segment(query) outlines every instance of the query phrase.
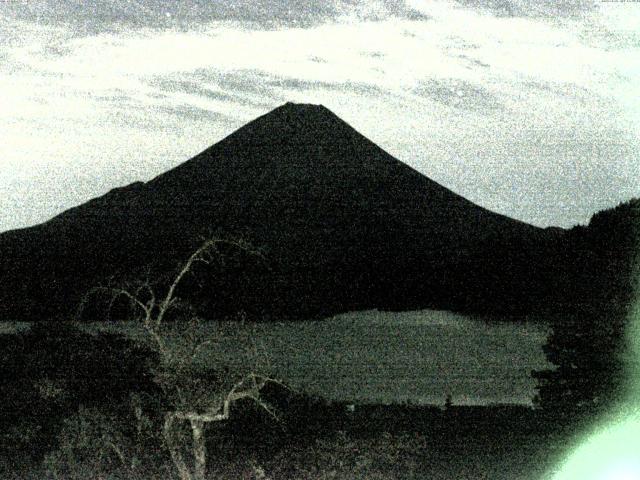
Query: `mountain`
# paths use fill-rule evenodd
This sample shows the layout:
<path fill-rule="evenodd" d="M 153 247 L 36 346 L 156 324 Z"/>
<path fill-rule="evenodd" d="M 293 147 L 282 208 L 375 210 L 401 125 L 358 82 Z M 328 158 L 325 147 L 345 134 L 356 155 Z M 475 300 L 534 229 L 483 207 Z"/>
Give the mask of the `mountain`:
<path fill-rule="evenodd" d="M 322 106 L 288 103 L 253 121 L 186 162 L 148 182 L 131 184 L 71 209 L 40 225 L 0 234 L 0 318 L 16 320 L 67 319 L 87 290 L 111 277 L 118 279 L 139 275 L 146 269 L 158 277 L 185 259 L 203 236 L 237 236 L 263 250 L 267 265 L 257 265 L 249 259 L 239 259 L 201 284 L 198 301 L 211 314 L 230 314 L 241 309 L 257 316 L 302 318 L 358 309 L 393 309 L 438 308 L 481 313 L 529 313 L 550 295 L 548 278 L 562 259 L 566 232 L 561 229 L 541 229 L 486 210 L 454 193 L 394 158 Z"/>

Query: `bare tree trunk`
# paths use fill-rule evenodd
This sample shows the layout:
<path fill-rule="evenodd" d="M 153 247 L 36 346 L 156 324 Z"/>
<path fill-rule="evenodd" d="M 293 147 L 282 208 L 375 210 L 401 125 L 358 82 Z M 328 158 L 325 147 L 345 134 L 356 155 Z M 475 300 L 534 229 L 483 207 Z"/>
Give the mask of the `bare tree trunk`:
<path fill-rule="evenodd" d="M 175 467 L 177 468 L 180 480 L 194 480 L 193 476 L 186 464 L 178 448 L 174 443 L 172 433 L 172 428 L 175 418 L 175 413 L 166 413 L 163 432 L 166 444 Z"/>
<path fill-rule="evenodd" d="M 206 445 L 204 435 L 204 422 L 201 420 L 190 420 L 193 436 L 194 469 L 194 480 L 205 480 L 206 472 Z"/>

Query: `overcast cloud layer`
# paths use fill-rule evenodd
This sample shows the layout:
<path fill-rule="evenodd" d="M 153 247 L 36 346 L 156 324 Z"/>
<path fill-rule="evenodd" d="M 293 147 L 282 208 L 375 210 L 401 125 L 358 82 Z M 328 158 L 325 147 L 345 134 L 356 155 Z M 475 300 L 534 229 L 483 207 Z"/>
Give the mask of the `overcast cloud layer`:
<path fill-rule="evenodd" d="M 622 2 L 493 0 L 433 1 L 236 1 L 232 2 L 139 0 L 93 1 L 90 8 L 72 0 L 8 0 L 0 6 L 0 231 L 31 225 L 120 185 L 150 178 L 188 159 L 250 120 L 287 101 L 324 104 L 387 151 L 438 182 L 485 207 L 534 224 L 567 226 L 586 222 L 593 212 L 640 194 L 640 3 Z"/>

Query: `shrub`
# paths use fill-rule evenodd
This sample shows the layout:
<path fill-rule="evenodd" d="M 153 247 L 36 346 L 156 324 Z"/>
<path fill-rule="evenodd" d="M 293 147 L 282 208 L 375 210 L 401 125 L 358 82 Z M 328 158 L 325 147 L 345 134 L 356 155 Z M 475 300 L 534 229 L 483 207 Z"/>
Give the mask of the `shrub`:
<path fill-rule="evenodd" d="M 6 381 L 0 393 L 0 416 L 5 434 L 2 438 L 3 451 L 9 456 L 35 462 L 56 446 L 58 434 L 65 419 L 74 414 L 81 407 L 111 412 L 119 412 L 127 409 L 131 392 L 153 391 L 149 366 L 153 359 L 151 352 L 140 348 L 121 335 L 107 334 L 92 335 L 68 324 L 36 324 L 29 330 L 15 334 L 0 336 L 0 377 Z"/>

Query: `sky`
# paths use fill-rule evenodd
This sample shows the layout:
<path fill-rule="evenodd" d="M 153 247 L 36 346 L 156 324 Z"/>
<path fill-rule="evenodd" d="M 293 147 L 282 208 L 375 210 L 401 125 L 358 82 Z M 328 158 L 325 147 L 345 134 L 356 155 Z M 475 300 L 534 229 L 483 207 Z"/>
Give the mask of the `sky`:
<path fill-rule="evenodd" d="M 446 187 L 487 208 L 539 226 L 585 224 L 593 213 L 640 195 L 640 2 L 521 0 L 368 0 L 234 0 L 229 2 L 198 0 L 1 0 L 0 13 L 0 231 L 33 225 L 115 188 L 140 180 L 146 181 L 192 157 L 252 119 L 288 101 L 323 104 L 389 153 Z"/>

